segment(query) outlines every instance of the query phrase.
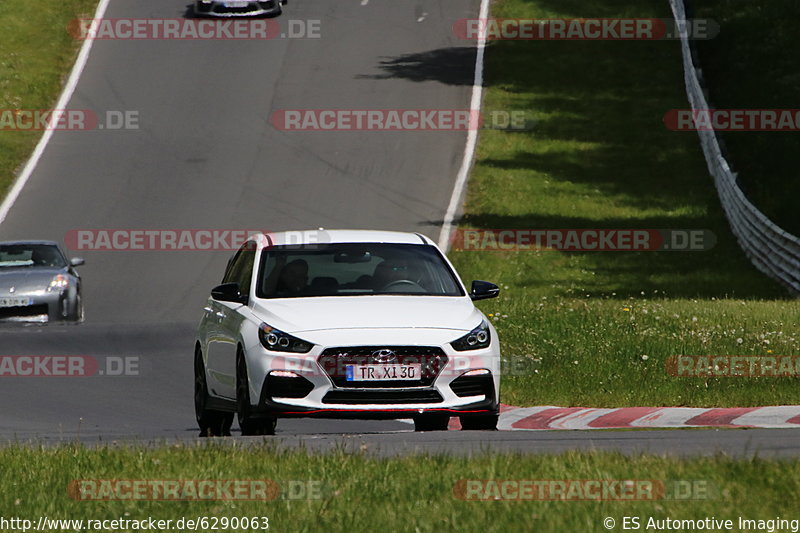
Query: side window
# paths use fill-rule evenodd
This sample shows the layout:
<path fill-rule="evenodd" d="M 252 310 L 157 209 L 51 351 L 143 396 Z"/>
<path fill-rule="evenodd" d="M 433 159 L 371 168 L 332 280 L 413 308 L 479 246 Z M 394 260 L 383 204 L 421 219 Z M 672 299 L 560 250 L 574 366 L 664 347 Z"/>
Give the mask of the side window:
<path fill-rule="evenodd" d="M 238 281 L 240 287 L 240 292 L 243 294 L 249 294 L 252 278 L 254 263 L 256 256 L 255 247 L 255 243 L 252 243 L 253 247 L 242 251 L 240 256 L 242 268 L 239 272 L 238 279 L 233 281 Z"/>
<path fill-rule="evenodd" d="M 222 282 L 227 283 L 234 282 L 239 283 L 240 290 L 243 294 L 247 294 L 250 288 L 253 269 L 253 263 L 255 259 L 255 255 L 256 243 L 251 241 L 244 244 L 232 259 L 229 264 Z"/>
<path fill-rule="evenodd" d="M 228 262 L 225 273 L 222 280 L 222 284 L 236 281 L 234 273 L 236 269 L 239 262 L 240 258 L 244 251 L 240 249 Z"/>

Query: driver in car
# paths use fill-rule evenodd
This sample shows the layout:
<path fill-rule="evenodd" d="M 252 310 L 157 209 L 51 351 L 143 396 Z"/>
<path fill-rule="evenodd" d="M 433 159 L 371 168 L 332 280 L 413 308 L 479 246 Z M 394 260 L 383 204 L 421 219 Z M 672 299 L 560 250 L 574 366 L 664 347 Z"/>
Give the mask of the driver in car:
<path fill-rule="evenodd" d="M 31 258 L 34 266 L 39 266 L 52 267 L 59 266 L 60 259 L 56 250 L 50 247 L 38 246 L 33 248 Z"/>
<path fill-rule="evenodd" d="M 308 265 L 306 261 L 301 259 L 296 259 L 286 264 L 281 270 L 280 279 L 279 278 L 277 289 L 279 293 L 298 294 L 305 292 L 308 288 Z"/>
<path fill-rule="evenodd" d="M 273 295 L 301 295 L 308 291 L 308 263 L 302 259 L 296 259 L 287 263 L 287 259 L 285 255 L 279 255 L 276 260 L 276 264 L 264 281 L 263 288 L 265 293 Z"/>
<path fill-rule="evenodd" d="M 406 258 L 398 258 L 396 259 L 387 259 L 376 266 L 373 276 L 373 285 L 375 291 L 379 291 L 392 290 L 392 292 L 405 292 L 415 286 L 420 289 L 415 274 L 415 270 Z"/>

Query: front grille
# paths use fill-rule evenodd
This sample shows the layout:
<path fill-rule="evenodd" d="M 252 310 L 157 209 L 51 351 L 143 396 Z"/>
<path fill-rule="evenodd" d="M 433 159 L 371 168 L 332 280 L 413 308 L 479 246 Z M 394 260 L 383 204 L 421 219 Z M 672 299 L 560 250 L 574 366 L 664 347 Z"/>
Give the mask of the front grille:
<path fill-rule="evenodd" d="M 463 376 L 458 378 L 451 382 L 450 387 L 453 392 L 459 397 L 464 397 L 484 395 L 488 398 L 493 396 L 494 386 L 491 375 L 481 375 L 479 376 Z"/>
<path fill-rule="evenodd" d="M 48 304 L 38 304 L 38 305 L 7 307 L 0 308 L 0 319 L 19 317 L 29 317 L 48 314 Z"/>
<path fill-rule="evenodd" d="M 430 387 L 446 364 L 448 359 L 441 348 L 424 346 L 361 346 L 353 347 L 328 348 L 324 350 L 317 360 L 319 364 L 330 378 L 336 387 L 345 388 L 393 388 Z M 360 364 L 383 364 L 381 363 L 400 364 L 421 364 L 421 378 L 417 380 L 387 381 L 347 381 L 346 376 L 347 365 Z M 396 354 L 396 359 L 389 361 L 376 360 L 373 354 L 382 350 L 390 350 Z"/>
<path fill-rule="evenodd" d="M 244 7 L 229 7 L 224 5 L 221 3 L 219 4 L 215 4 L 213 8 L 213 12 L 219 14 L 243 14 L 248 13 L 259 10 L 260 8 L 250 3 Z"/>
<path fill-rule="evenodd" d="M 301 376 L 293 377 L 287 377 L 268 375 L 265 382 L 266 394 L 272 398 L 304 398 L 312 391 L 314 387 L 313 383 Z"/>
<path fill-rule="evenodd" d="M 435 389 L 413 389 L 409 390 L 333 390 L 327 393 L 322 399 L 322 403 L 329 404 L 408 404 L 431 403 L 438 403 L 444 401 L 441 396 Z"/>

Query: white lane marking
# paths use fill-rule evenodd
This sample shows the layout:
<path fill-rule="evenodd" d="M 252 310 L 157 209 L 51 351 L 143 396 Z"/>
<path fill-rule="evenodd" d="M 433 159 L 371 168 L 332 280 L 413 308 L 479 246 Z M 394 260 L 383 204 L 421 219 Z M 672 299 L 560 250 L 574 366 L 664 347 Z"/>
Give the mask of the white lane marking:
<path fill-rule="evenodd" d="M 513 424 L 521 420 L 537 414 L 542 411 L 555 408 L 552 406 L 537 406 L 539 407 L 525 408 L 519 408 L 509 409 L 500 413 L 498 425 L 498 429 L 503 430 L 517 430 L 517 428 L 512 428 Z"/>
<path fill-rule="evenodd" d="M 418 23 L 423 21 L 429 13 L 423 12 L 417 19 L 417 21 Z"/>
<path fill-rule="evenodd" d="M 687 427 L 686 422 L 695 417 L 704 414 L 710 410 L 710 408 L 664 408 L 644 416 L 630 423 L 631 427 L 655 428 L 674 427 Z"/>
<path fill-rule="evenodd" d="M 443 222 L 438 244 L 446 252 L 448 248 L 454 219 L 467 181 L 477 142 L 478 130 L 472 128 L 468 130 L 467 140 L 461 166 L 459 170 L 450 201 Z M 472 115 L 479 113 L 481 105 L 483 77 L 484 57 L 486 42 L 486 33 L 482 31 L 478 38 L 474 78 L 470 108 Z M 481 0 L 479 17 L 482 21 L 488 18 L 489 0 Z"/>
<path fill-rule="evenodd" d="M 0 206 L 0 225 L 4 221 L 13 205 L 22 191 L 37 165 L 43 153 L 55 130 L 47 128 L 44 132 L 18 178 L 14 182 L 5 199 Z M 83 70 L 87 62 L 94 40 L 88 37 L 82 45 L 69 77 L 53 110 L 61 110 L 66 109 L 75 90 Z M 99 19 L 103 17 L 110 0 L 100 0 L 94 15 L 94 19 Z M 61 112 L 53 111 L 50 124 L 55 124 L 60 118 Z"/>
<path fill-rule="evenodd" d="M 366 6 L 368 4 L 369 0 L 362 0 L 361 2 L 361 6 Z"/>
<path fill-rule="evenodd" d="M 507 406 L 500 414 L 498 429 L 502 431 L 536 431 L 557 430 L 600 430 L 609 428 L 596 428 L 588 426 L 592 421 L 613 412 L 624 410 L 627 408 L 585 408 L 571 414 L 550 420 L 546 429 L 513 428 L 515 423 L 550 409 L 564 409 L 556 406 L 541 406 L 525 408 Z M 697 408 L 665 407 L 629 423 L 626 427 L 641 429 L 695 427 L 686 425 L 687 420 L 706 413 L 713 408 Z M 733 426 L 750 426 L 764 428 L 798 428 L 798 424 L 788 424 L 787 420 L 800 415 L 800 406 L 767 406 L 743 415 L 730 422 Z M 413 419 L 401 419 L 396 421 L 413 425 Z"/>
<path fill-rule="evenodd" d="M 745 414 L 731 421 L 731 425 L 735 425 L 777 428 L 799 428 L 798 424 L 788 423 L 789 419 L 800 416 L 800 406 L 770 406 L 766 407 L 762 407 L 754 411 Z"/>
<path fill-rule="evenodd" d="M 604 429 L 590 427 L 589 424 L 595 420 L 610 413 L 617 411 L 617 409 L 601 409 L 589 408 L 555 419 L 547 425 L 553 429 L 570 429 L 574 430 L 579 429 L 583 430 L 598 429 Z"/>

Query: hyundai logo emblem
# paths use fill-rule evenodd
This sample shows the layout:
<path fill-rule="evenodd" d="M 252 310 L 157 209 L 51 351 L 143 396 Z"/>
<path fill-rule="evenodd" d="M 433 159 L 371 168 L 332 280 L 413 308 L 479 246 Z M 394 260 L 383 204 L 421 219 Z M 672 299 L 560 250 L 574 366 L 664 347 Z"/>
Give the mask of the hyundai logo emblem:
<path fill-rule="evenodd" d="M 374 362 L 379 363 L 389 363 L 397 360 L 397 355 L 394 351 L 387 349 L 383 349 L 375 351 L 371 354 L 371 358 Z"/>

